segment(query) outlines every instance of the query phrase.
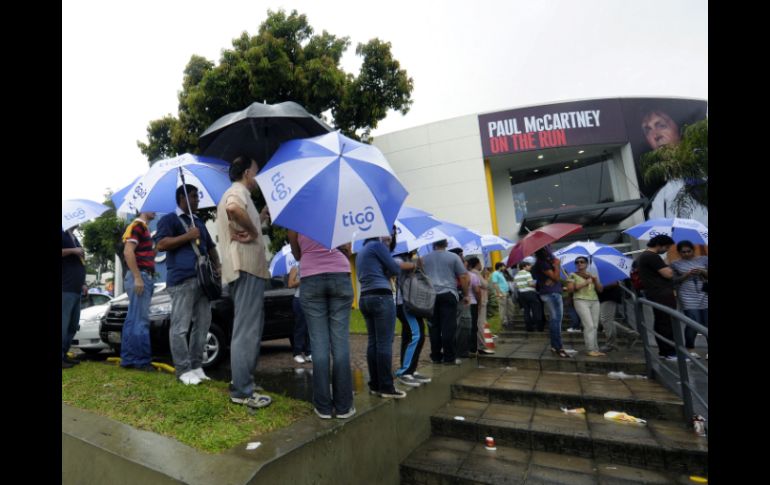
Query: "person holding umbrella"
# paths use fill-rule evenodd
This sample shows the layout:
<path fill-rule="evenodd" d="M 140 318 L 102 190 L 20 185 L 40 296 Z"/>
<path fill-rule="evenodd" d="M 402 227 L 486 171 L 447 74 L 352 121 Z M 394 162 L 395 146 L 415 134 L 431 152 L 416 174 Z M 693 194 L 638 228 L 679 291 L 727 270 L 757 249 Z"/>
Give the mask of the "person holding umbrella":
<path fill-rule="evenodd" d="M 560 277 L 561 267 L 559 259 L 554 257 L 547 246 L 539 249 L 535 252 L 536 262 L 532 270 L 532 275 L 537 282 L 536 288 L 541 299 L 550 316 L 549 324 L 551 351 L 563 358 L 570 357 L 563 347 L 561 336 L 561 327 L 563 312 L 562 287 Z"/>
<path fill-rule="evenodd" d="M 677 250 L 682 259 L 673 262 L 671 266 L 675 274 L 673 280 L 677 288 L 677 296 L 683 313 L 703 326 L 708 328 L 708 256 L 695 257 L 694 245 L 691 241 L 685 240 L 677 244 Z M 685 345 L 692 358 L 701 358 L 694 350 L 697 333 L 693 328 L 685 326 Z"/>
<path fill-rule="evenodd" d="M 597 276 L 588 273 L 588 257 L 580 256 L 575 259 L 576 272 L 570 273 L 567 279 L 567 291 L 575 295 L 573 299 L 575 308 L 579 315 L 584 328 L 583 332 L 587 355 L 594 357 L 607 355 L 599 351 L 597 335 L 600 313 L 600 304 L 598 294 L 603 288 Z"/>
<path fill-rule="evenodd" d="M 251 193 L 257 186 L 255 178 L 258 170 L 256 162 L 242 156 L 234 160 L 229 169 L 231 187 L 224 192 L 217 206 L 217 231 L 221 239 L 222 284 L 229 284 L 234 306 L 234 316 L 231 343 L 231 359 L 232 381 L 230 395 L 231 402 L 253 408 L 264 408 L 272 403 L 271 397 L 256 392 L 253 374 L 257 366 L 264 323 L 264 293 L 269 275 L 261 229 L 261 225 L 270 216 L 266 207 L 259 213 L 251 199 Z"/>
<path fill-rule="evenodd" d="M 68 369 L 79 363 L 78 359 L 70 359 L 67 355 L 73 338 L 79 328 L 80 308 L 80 296 L 88 289 L 85 285 L 85 274 L 84 251 L 74 233 L 75 225 L 67 230 L 62 230 L 62 352 L 62 369 Z"/>
<path fill-rule="evenodd" d="M 287 235 L 294 258 L 302 265 L 302 277 L 300 303 L 306 319 L 313 353 L 313 397 L 314 411 L 320 419 L 331 419 L 334 410 L 338 419 L 348 418 L 357 413 L 353 404 L 353 390 L 349 344 L 350 315 L 354 296 L 350 271 L 350 243 L 331 249 L 308 237 L 293 230 L 288 230 Z"/>
<path fill-rule="evenodd" d="M 405 398 L 407 393 L 395 388 L 391 371 L 392 359 L 392 350 L 396 317 L 396 308 L 390 278 L 399 275 L 402 270 L 414 270 L 417 264 L 410 262 L 397 263 L 390 253 L 396 243 L 395 225 L 391 237 L 371 238 L 365 240 L 363 248 L 358 254 L 356 260 L 357 275 L 361 286 L 359 305 L 367 326 L 368 336 L 367 359 L 370 378 L 369 387 L 372 392 L 384 398 Z M 402 379 L 402 383 L 412 386 L 420 386 L 419 382 Z"/>
<path fill-rule="evenodd" d="M 209 255 L 217 274 L 221 268 L 215 245 L 204 223 L 192 214 L 198 210 L 199 192 L 195 185 L 187 184 L 177 188 L 175 195 L 178 208 L 176 213 L 170 213 L 161 218 L 158 224 L 156 237 L 158 251 L 167 251 L 167 288 L 172 300 L 171 322 L 169 332 L 169 342 L 177 378 L 186 385 L 197 385 L 203 380 L 209 380 L 202 368 L 202 359 L 211 321 L 211 305 L 198 280 L 197 273 L 198 257 L 192 246 L 197 245 L 199 254 Z"/>
<path fill-rule="evenodd" d="M 154 289 L 155 263 L 156 252 L 153 248 L 153 241 L 148 226 L 149 222 L 155 218 L 156 212 L 141 212 L 137 218 L 126 228 L 122 238 L 124 244 L 123 257 L 129 270 L 125 276 L 124 287 L 129 297 L 128 313 L 123 326 L 121 337 L 121 361 L 120 365 L 124 368 L 133 368 L 144 371 L 156 371 L 151 364 L 152 355 L 149 332 L 149 309 Z"/>

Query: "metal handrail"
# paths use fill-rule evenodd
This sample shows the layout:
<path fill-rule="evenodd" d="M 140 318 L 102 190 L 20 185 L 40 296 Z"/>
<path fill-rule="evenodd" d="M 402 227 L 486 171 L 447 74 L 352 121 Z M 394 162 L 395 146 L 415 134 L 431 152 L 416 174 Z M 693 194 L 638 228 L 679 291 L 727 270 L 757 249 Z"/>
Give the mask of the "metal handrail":
<path fill-rule="evenodd" d="M 647 330 L 651 331 L 655 336 L 675 348 L 677 359 L 678 374 L 664 365 L 659 365 L 658 368 L 667 371 L 672 375 L 679 378 L 682 398 L 684 404 L 685 420 L 694 415 L 693 396 L 708 410 L 708 402 L 690 385 L 689 372 L 687 365 L 688 354 L 684 340 L 684 329 L 687 325 L 708 338 L 708 328 L 695 321 L 678 311 L 636 295 L 633 291 L 623 286 L 618 286 L 630 297 L 634 305 L 637 326 L 643 345 L 648 377 L 655 378 L 656 372 L 652 364 L 653 357 L 660 361 L 659 357 L 654 357 L 651 349 Z M 642 305 L 646 305 L 652 308 L 665 313 L 672 317 L 672 322 L 677 322 L 672 330 L 674 335 L 674 343 L 656 332 L 650 322 L 646 322 L 642 317 Z M 708 376 L 708 369 L 700 362 L 692 361 L 701 372 Z M 639 324 L 643 329 L 639 328 Z"/>

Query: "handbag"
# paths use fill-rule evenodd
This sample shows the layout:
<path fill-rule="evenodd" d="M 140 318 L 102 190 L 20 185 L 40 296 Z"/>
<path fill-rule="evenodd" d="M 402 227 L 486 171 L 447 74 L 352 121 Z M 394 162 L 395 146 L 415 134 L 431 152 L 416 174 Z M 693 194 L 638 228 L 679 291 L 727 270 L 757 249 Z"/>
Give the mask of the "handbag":
<path fill-rule="evenodd" d="M 205 295 L 211 300 L 215 300 L 221 298 L 222 292 L 222 286 L 220 274 L 216 272 L 212 263 L 208 255 L 201 254 L 196 244 L 191 241 L 191 245 L 197 257 L 196 270 L 197 279 Z M 186 231 L 190 228 L 180 216 L 180 219 Z"/>

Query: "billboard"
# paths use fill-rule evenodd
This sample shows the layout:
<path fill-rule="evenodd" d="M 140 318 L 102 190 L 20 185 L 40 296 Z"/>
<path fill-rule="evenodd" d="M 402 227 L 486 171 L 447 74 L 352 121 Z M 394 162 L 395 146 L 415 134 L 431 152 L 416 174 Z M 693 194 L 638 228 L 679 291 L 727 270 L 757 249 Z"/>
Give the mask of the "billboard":
<path fill-rule="evenodd" d="M 585 101 L 571 102 L 524 108 L 479 115 L 482 149 L 484 157 L 488 157 L 527 151 L 588 144 L 621 143 L 626 141 L 626 131 L 619 99 L 600 99 Z"/>
<path fill-rule="evenodd" d="M 707 208 L 697 207 L 688 213 L 677 214 L 671 212 L 674 190 L 671 182 L 667 183 L 664 191 L 664 182 L 650 183 L 644 181 L 641 170 L 640 159 L 642 155 L 663 145 L 680 143 L 684 127 L 706 118 L 707 104 L 706 100 L 671 98 L 611 98 L 551 104 L 483 114 L 478 116 L 483 156 L 487 158 L 515 153 L 553 148 L 597 144 L 630 143 L 635 163 L 640 192 L 653 202 L 655 214 L 650 213 L 650 217 L 692 217 L 707 225 Z"/>

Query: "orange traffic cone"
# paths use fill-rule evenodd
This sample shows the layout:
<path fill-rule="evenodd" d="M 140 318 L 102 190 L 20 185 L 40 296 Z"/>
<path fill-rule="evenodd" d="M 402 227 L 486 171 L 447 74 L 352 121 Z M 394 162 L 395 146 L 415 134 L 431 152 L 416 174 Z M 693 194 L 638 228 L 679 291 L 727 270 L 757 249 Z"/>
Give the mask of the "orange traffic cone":
<path fill-rule="evenodd" d="M 484 322 L 484 329 L 483 331 L 484 335 L 484 339 L 486 348 L 491 350 L 495 349 L 495 343 L 489 327 L 489 324 L 486 322 Z"/>

